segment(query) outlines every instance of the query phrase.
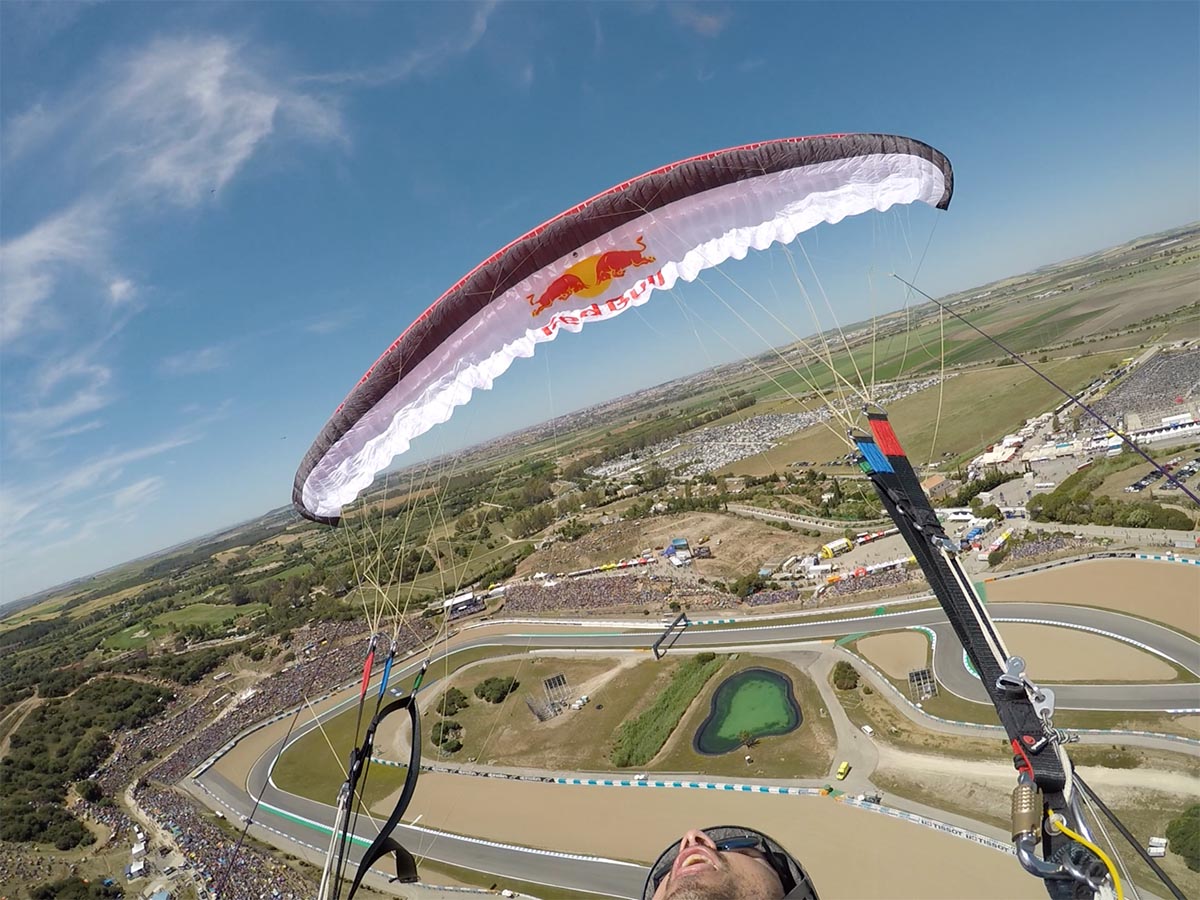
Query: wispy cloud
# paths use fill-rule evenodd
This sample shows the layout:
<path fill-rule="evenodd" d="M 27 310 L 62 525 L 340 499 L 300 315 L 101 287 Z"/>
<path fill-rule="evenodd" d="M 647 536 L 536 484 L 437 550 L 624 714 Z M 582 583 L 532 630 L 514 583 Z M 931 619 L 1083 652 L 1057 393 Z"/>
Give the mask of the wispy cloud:
<path fill-rule="evenodd" d="M 159 39 L 109 65 L 56 100 L 43 102 L 7 121 L 5 139 L 9 163 L 19 163 L 32 154 L 46 154 L 75 170 L 104 178 L 109 187 L 103 194 L 111 205 L 131 200 L 144 203 L 165 199 L 188 207 L 226 186 L 267 138 L 279 132 L 321 140 L 344 140 L 339 112 L 328 100 L 292 89 L 279 78 L 271 78 L 255 61 L 255 54 L 244 46 L 220 37 Z"/>
<path fill-rule="evenodd" d="M 487 0 L 475 8 L 465 31 L 445 36 L 439 40 L 421 39 L 421 45 L 377 66 L 305 76 L 301 81 L 334 85 L 352 85 L 362 87 L 376 87 L 425 75 L 449 58 L 464 56 L 476 47 L 486 34 L 489 20 L 497 5 L 497 0 Z"/>
<path fill-rule="evenodd" d="M 42 451 L 43 441 L 70 437 L 99 427 L 95 414 L 115 399 L 118 373 L 114 349 L 105 347 L 151 296 L 120 263 L 125 228 L 133 222 L 176 209 L 198 206 L 229 185 L 271 139 L 345 144 L 341 118 L 336 105 L 316 92 L 296 90 L 286 76 L 268 71 L 262 52 L 222 37 L 174 37 L 150 42 L 103 63 L 74 85 L 4 120 L 5 162 L 9 179 L 52 169 L 65 186 L 79 185 L 75 199 L 0 246 L 0 345 L 11 352 L 4 397 L 5 440 L 19 456 Z M 170 375 L 209 371 L 226 364 L 220 348 L 209 348 L 164 361 L 162 370 Z"/>
<path fill-rule="evenodd" d="M 0 345 L 7 344 L 35 329 L 52 329 L 66 324 L 60 309 L 49 303 L 62 279 L 73 274 L 83 274 L 92 278 L 112 278 L 113 265 L 108 258 L 111 239 L 102 204 L 85 200 L 44 220 L 25 233 L 0 246 L 0 290 L 5 300 L 0 307 Z"/>
<path fill-rule="evenodd" d="M 187 351 L 164 358 L 159 367 L 163 374 L 174 376 L 201 374 L 215 371 L 227 367 L 230 362 L 229 348 L 224 345 L 215 345 L 195 350 Z"/>
<path fill-rule="evenodd" d="M 708 6 L 701 8 L 687 3 L 673 3 L 668 5 L 673 19 L 680 25 L 703 37 L 716 37 L 722 32 L 730 20 L 732 15 L 728 10 L 721 10 Z"/>
<path fill-rule="evenodd" d="M 114 399 L 112 388 L 113 373 L 110 367 L 85 357 L 67 357 L 59 361 L 46 364 L 33 374 L 33 387 L 24 404 L 5 413 L 7 442 L 17 457 L 28 457 L 41 453 L 44 441 L 72 435 L 98 427 L 91 422 L 70 427 L 63 427 L 82 417 L 93 415 L 109 405 Z"/>
<path fill-rule="evenodd" d="M 112 508 L 116 510 L 127 510 L 143 506 L 155 500 L 165 484 L 165 479 L 158 476 L 150 476 L 124 486 L 111 493 Z"/>
<path fill-rule="evenodd" d="M 306 324 L 302 326 L 303 330 L 311 334 L 324 335 L 336 332 L 346 327 L 349 323 L 349 317 L 338 316 L 320 319 Z"/>
<path fill-rule="evenodd" d="M 65 469 L 54 476 L 18 486 L 0 486 L 0 526 L 6 540 L 25 530 L 32 523 L 49 520 L 62 515 L 62 509 L 55 509 L 55 504 L 68 500 L 109 498 L 115 502 L 116 495 L 150 479 L 143 477 L 133 484 L 123 486 L 119 484 L 128 466 L 163 454 L 198 440 L 198 433 L 178 433 L 144 445 L 103 453 L 81 464 Z M 143 486 L 122 501 L 126 508 L 130 497 L 145 492 L 148 488 Z"/>

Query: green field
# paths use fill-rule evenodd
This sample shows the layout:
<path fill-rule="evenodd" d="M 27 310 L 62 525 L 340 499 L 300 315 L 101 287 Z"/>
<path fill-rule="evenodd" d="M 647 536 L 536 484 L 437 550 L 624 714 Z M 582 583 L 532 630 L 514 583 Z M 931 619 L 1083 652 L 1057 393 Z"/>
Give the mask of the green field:
<path fill-rule="evenodd" d="M 168 627 L 173 624 L 180 626 L 192 624 L 214 625 L 230 620 L 252 617 L 268 609 L 265 603 L 250 603 L 239 606 L 225 605 L 218 605 L 207 603 L 194 603 L 187 606 L 165 612 L 154 618 L 151 623 L 157 627 Z"/>
<path fill-rule="evenodd" d="M 543 678 L 562 673 L 573 686 L 613 671 L 613 660 L 605 658 L 564 658 L 540 655 L 490 659 L 463 653 L 453 676 L 422 692 L 423 757 L 427 763 L 440 759 L 464 763 L 473 758 L 482 765 L 519 766 L 558 771 L 609 771 L 613 767 L 608 755 L 620 725 L 648 709 L 686 656 L 661 662 L 640 659 L 619 669 L 591 695 L 591 702 L 581 710 L 568 710 L 549 722 L 537 723 L 522 698 L 525 693 L 541 696 Z M 646 769 L 667 772 L 702 772 L 713 775 L 769 777 L 817 777 L 828 771 L 835 739 L 829 719 L 818 714 L 824 703 L 814 685 L 801 671 L 781 660 L 742 655 L 722 668 L 723 675 L 754 666 L 774 668 L 789 677 L 805 718 L 802 726 L 789 734 L 762 739 L 755 747 L 756 766 L 748 770 L 739 753 L 703 758 L 692 750 L 691 737 L 706 715 L 717 679 L 711 680 L 690 705 L 662 751 Z M 344 765 L 354 744 L 356 711 L 351 708 L 295 742 L 275 765 L 274 779 L 282 789 L 331 803 L 345 776 Z M 433 712 L 444 687 L 452 684 L 467 694 L 470 705 L 453 718 L 462 725 L 463 749 L 446 757 L 429 741 L 429 732 L 439 717 Z M 516 677 L 521 686 L 500 704 L 491 705 L 473 696 L 472 686 L 490 676 Z M 403 767 L 376 766 L 365 793 L 370 802 L 377 802 L 403 783 Z M 406 751 L 396 740 L 397 731 L 385 722 L 376 738 L 376 755 L 401 762 Z"/>
<path fill-rule="evenodd" d="M 800 669 L 780 658 L 740 654 L 721 670 L 720 676 L 709 683 L 689 709 L 664 750 L 653 762 L 649 769 L 662 772 L 701 773 L 713 777 L 812 778 L 824 776 L 832 763 L 836 737 L 831 720 L 822 714 L 825 704 L 812 680 Z M 692 748 L 692 738 L 709 713 L 712 697 L 720 682 L 746 668 L 771 668 L 791 679 L 794 695 L 803 715 L 803 722 L 798 728 L 786 734 L 762 738 L 748 750 L 754 762 L 748 767 L 741 752 L 732 752 L 715 757 L 698 755 Z"/>
<path fill-rule="evenodd" d="M 266 611 L 267 605 L 263 603 L 249 603 L 238 607 L 226 604 L 193 603 L 185 606 L 160 613 L 148 622 L 138 622 L 106 638 L 103 642 L 104 648 L 112 650 L 126 650 L 144 647 L 150 642 L 169 634 L 172 626 L 181 627 L 194 624 L 209 626 L 217 626 L 227 621 L 231 623 L 244 618 L 253 618 Z"/>

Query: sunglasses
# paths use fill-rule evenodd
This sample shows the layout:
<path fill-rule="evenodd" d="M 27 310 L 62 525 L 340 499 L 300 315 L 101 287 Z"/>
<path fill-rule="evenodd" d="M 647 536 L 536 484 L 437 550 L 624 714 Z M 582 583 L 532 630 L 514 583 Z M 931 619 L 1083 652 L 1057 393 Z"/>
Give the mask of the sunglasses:
<path fill-rule="evenodd" d="M 718 852 L 737 852 L 749 855 L 746 851 L 755 851 L 780 879 L 785 894 L 796 886 L 786 859 L 782 853 L 772 848 L 765 835 L 751 833 L 735 836 L 716 839 L 705 829 L 705 833 L 712 839 Z M 672 854 L 665 854 L 652 878 L 652 883 L 655 891 L 670 871 L 673 864 L 682 850 L 682 840 Z M 715 827 L 712 831 L 725 831 Z"/>

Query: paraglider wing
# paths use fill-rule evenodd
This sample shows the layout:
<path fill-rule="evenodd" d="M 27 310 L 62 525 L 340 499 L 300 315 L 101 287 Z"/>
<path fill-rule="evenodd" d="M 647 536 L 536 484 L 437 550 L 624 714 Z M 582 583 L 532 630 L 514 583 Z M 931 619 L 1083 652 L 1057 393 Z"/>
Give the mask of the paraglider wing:
<path fill-rule="evenodd" d="M 920 201 L 943 210 L 948 207 L 954 186 L 950 163 L 940 152 L 918 141 L 898 136 L 854 134 L 776 140 L 715 152 L 669 165 L 614 187 L 534 229 L 484 261 L 438 299 L 386 349 L 333 414 L 306 455 L 295 477 L 292 502 L 302 516 L 336 524 L 343 509 L 416 437 L 448 419 L 478 389 L 488 389 L 516 358 L 533 356 L 536 345 L 647 302 L 653 291 L 696 279 L 703 270 L 783 242 L 823 222 L 835 223 L 848 216 Z"/>

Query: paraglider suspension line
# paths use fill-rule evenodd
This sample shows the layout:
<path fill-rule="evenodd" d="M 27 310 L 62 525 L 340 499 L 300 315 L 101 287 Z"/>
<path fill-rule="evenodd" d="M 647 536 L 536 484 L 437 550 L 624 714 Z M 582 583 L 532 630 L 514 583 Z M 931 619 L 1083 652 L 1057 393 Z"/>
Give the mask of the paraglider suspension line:
<path fill-rule="evenodd" d="M 1071 392 L 1057 383 L 1003 343 L 980 328 L 949 306 L 940 302 L 918 287 L 896 273 L 891 273 L 893 277 L 961 322 L 1001 350 L 1012 359 L 1025 367 L 1103 425 L 1107 430 L 1118 437 L 1131 449 L 1147 461 L 1172 484 L 1199 506 L 1200 497 L 1168 472 L 1137 444 Z"/>
<path fill-rule="evenodd" d="M 250 813 L 247 817 L 238 840 L 219 883 L 214 890 L 214 900 L 219 900 L 223 889 L 233 870 L 239 853 L 267 786 L 270 782 L 269 778 L 265 780 L 256 797 Z M 298 706 L 272 765 L 272 769 L 285 748 L 303 707 Z"/>
<path fill-rule="evenodd" d="M 1144 861 L 1149 866 L 1177 900 L 1186 900 L 1185 896 L 1166 873 L 1146 851 L 1135 837 L 1080 776 L 1077 770 L 1074 774 L 1075 783 L 1096 807 L 1104 814 Z"/>

